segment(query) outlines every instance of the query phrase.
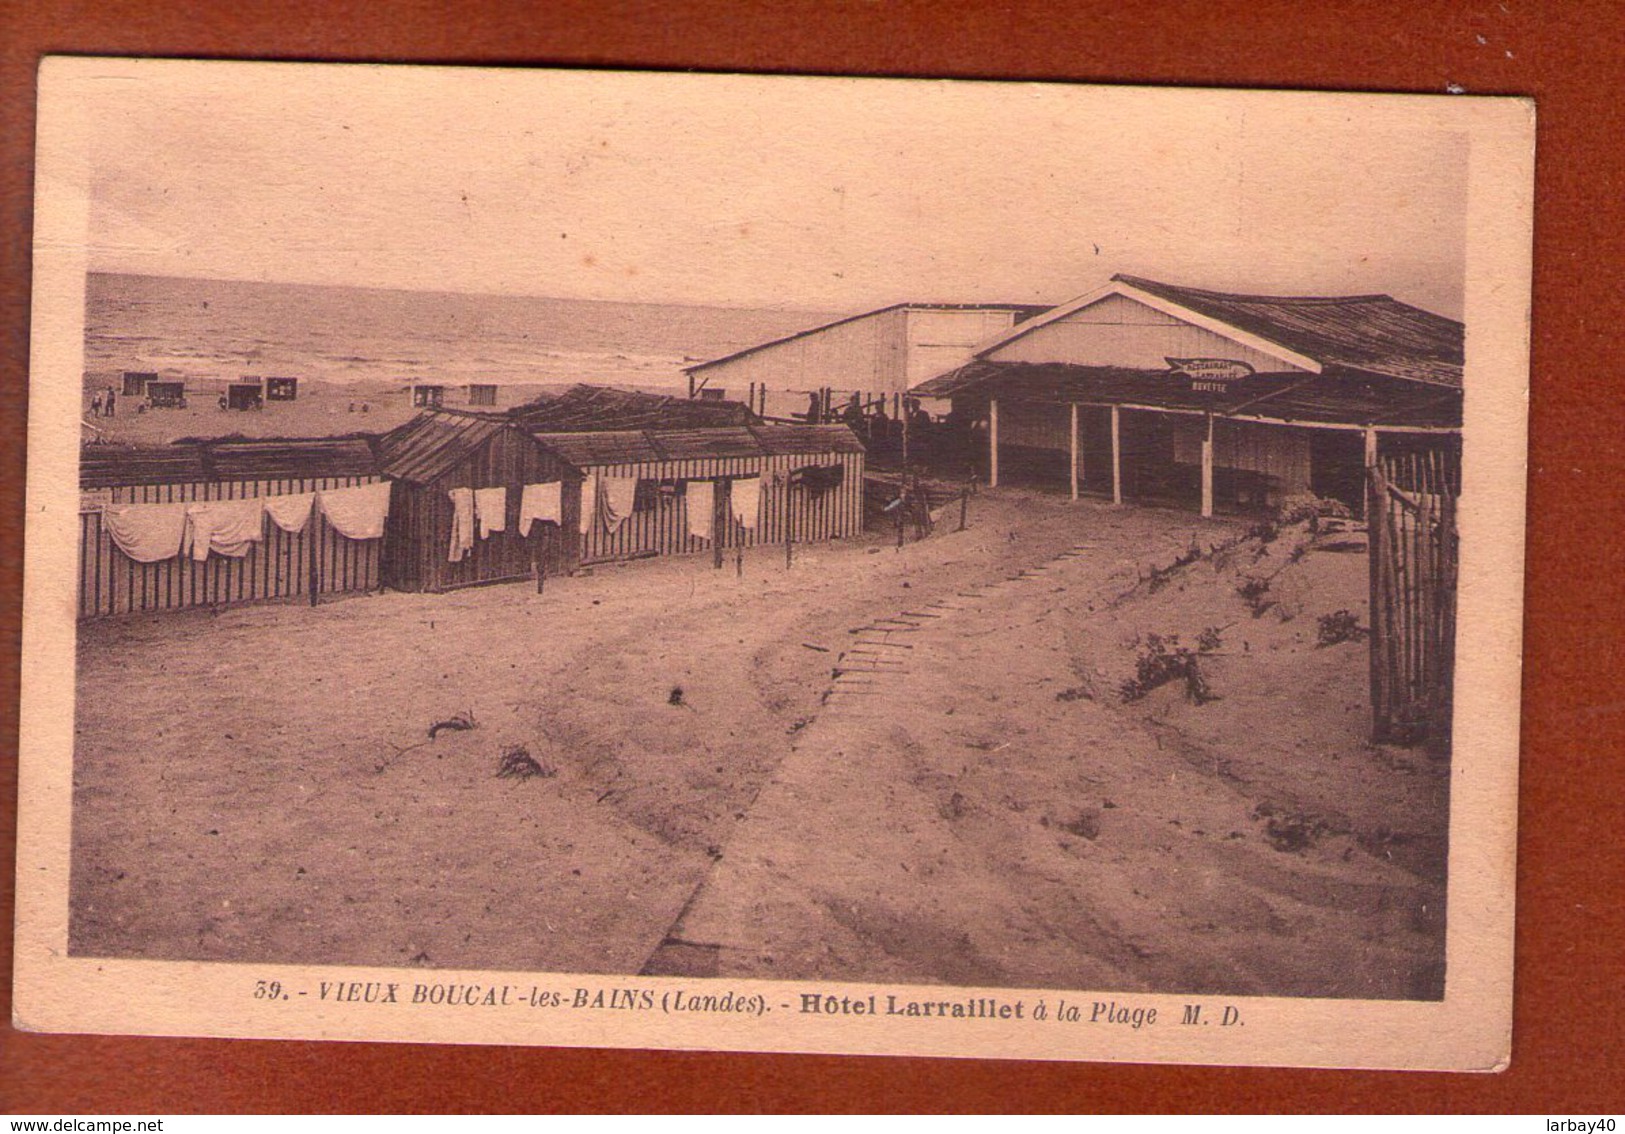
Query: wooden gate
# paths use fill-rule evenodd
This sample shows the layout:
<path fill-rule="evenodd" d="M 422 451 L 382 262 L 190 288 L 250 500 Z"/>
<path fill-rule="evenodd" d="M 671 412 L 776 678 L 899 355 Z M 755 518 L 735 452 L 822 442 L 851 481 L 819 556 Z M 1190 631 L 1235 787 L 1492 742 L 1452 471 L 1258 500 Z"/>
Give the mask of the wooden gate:
<path fill-rule="evenodd" d="M 1461 476 L 1459 454 L 1436 451 L 1380 459 L 1368 469 L 1367 508 L 1370 568 L 1370 677 L 1374 742 L 1411 744 L 1425 742 L 1448 750 L 1451 731 L 1459 542 L 1456 518 Z"/>

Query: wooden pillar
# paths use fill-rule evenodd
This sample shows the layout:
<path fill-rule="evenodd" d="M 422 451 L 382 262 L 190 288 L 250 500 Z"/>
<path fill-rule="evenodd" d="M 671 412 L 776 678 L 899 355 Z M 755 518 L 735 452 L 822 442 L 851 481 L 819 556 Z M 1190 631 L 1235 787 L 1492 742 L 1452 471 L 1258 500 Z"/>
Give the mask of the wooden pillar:
<path fill-rule="evenodd" d="M 1378 437 L 1377 430 L 1373 427 L 1367 427 L 1364 431 L 1364 463 L 1367 470 L 1376 464 L 1378 448 Z"/>
<path fill-rule="evenodd" d="M 999 480 L 998 404 L 995 398 L 989 402 L 989 444 L 990 448 L 989 465 L 989 487 L 998 487 Z"/>
<path fill-rule="evenodd" d="M 1070 416 L 1070 500 L 1077 501 L 1079 494 L 1079 409 L 1076 403 L 1069 404 Z"/>
<path fill-rule="evenodd" d="M 320 507 L 320 498 L 319 493 L 312 498 L 312 512 L 307 524 L 309 605 L 313 607 L 317 606 L 320 585 L 319 574 L 319 561 L 317 547 L 318 534 L 322 519 Z"/>
<path fill-rule="evenodd" d="M 1110 411 L 1111 456 L 1112 464 L 1112 487 L 1113 503 L 1120 506 L 1123 502 L 1121 464 L 1120 420 L 1120 407 L 1114 404 Z"/>
<path fill-rule="evenodd" d="M 1213 443 L 1214 426 L 1212 413 L 1205 416 L 1206 431 L 1201 447 L 1201 515 L 1205 518 L 1213 517 L 1214 501 L 1213 483 L 1214 463 Z"/>

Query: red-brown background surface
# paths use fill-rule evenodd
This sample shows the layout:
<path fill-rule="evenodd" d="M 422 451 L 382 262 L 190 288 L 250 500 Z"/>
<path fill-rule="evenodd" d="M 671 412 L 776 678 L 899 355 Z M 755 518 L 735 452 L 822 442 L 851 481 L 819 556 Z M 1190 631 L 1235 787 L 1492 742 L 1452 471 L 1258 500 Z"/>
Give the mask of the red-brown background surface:
<path fill-rule="evenodd" d="M 0 795 L 0 922 L 11 924 L 17 675 L 35 64 L 47 52 L 285 59 L 540 64 L 1434 92 L 1453 82 L 1470 92 L 1533 95 L 1540 103 L 1533 393 L 1514 1059 L 1508 1073 L 1482 1076 L 492 1048 L 39 1036 L 0 1030 L 0 1112 L 61 1114 L 110 1112 L 704 1110 L 1209 1110 L 1520 1111 L 1573 1114 L 1625 1111 L 1625 841 L 1620 543 L 1621 441 L 1625 436 L 1625 248 L 1624 5 L 1497 0 L 1454 4 L 1201 0 L 1152 6 L 1120 0 L 817 2 L 811 0 L 503 3 L 253 0 L 205 4 L 0 0 L 0 234 L 0 525 L 1 730 L 7 755 Z M 0 1004 L 9 1018 L 10 934 L 0 936 Z"/>

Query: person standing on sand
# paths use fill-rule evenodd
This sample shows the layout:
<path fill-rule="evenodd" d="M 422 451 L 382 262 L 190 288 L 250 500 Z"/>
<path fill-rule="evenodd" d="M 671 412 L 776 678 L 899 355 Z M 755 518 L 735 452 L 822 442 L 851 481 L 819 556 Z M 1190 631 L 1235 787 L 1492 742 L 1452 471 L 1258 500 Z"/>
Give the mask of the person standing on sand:
<path fill-rule="evenodd" d="M 102 411 L 103 395 L 99 390 L 93 396 L 91 406 L 91 417 L 99 417 L 102 415 Z"/>
<path fill-rule="evenodd" d="M 115 392 L 113 386 L 107 386 L 105 393 L 105 400 L 106 416 L 110 418 L 115 416 Z"/>

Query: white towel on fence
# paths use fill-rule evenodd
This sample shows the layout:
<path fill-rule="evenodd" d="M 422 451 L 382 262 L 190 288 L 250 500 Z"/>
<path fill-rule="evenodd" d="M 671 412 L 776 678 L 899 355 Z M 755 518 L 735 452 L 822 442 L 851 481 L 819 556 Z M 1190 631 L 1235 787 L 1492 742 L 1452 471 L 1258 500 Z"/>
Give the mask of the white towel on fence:
<path fill-rule="evenodd" d="M 234 558 L 244 558 L 255 543 L 263 539 L 264 501 L 257 498 L 209 501 L 187 505 L 188 530 L 183 540 L 195 561 L 204 562 L 211 552 Z"/>
<path fill-rule="evenodd" d="M 710 480 L 691 480 L 686 483 L 686 506 L 688 531 L 691 536 L 709 540 L 714 534 L 715 482 Z"/>
<path fill-rule="evenodd" d="M 454 488 L 447 491 L 454 510 L 448 554 L 448 562 L 461 562 L 474 545 L 474 492 L 468 488 Z"/>
<path fill-rule="evenodd" d="M 550 521 L 562 525 L 562 485 L 559 481 L 524 485 L 522 492 L 518 520 L 518 534 L 523 537 L 530 534 L 533 523 L 537 521 Z"/>
<path fill-rule="evenodd" d="M 600 483 L 602 478 L 596 473 L 591 473 L 585 477 L 582 484 L 579 529 L 583 535 L 591 532 L 599 511 Z"/>
<path fill-rule="evenodd" d="M 320 506 L 329 523 L 344 537 L 355 540 L 377 539 L 383 536 L 390 505 L 391 481 L 382 481 L 372 484 L 320 492 Z"/>
<path fill-rule="evenodd" d="M 483 539 L 495 532 L 506 532 L 506 487 L 487 487 L 474 490 L 474 509 L 479 537 Z"/>
<path fill-rule="evenodd" d="M 315 492 L 268 496 L 263 498 L 266 512 L 279 528 L 291 534 L 298 534 L 303 531 L 309 521 Z"/>
<path fill-rule="evenodd" d="M 135 562 L 154 563 L 180 555 L 187 526 L 187 504 L 174 504 L 140 504 L 105 507 L 102 512 L 103 523 L 116 547 Z"/>
<path fill-rule="evenodd" d="M 608 532 L 613 533 L 632 513 L 635 503 L 638 477 L 603 477 L 601 481 L 602 518 Z"/>
<path fill-rule="evenodd" d="M 745 528 L 753 530 L 757 527 L 761 498 L 761 477 L 733 479 L 731 489 L 732 516 Z"/>

